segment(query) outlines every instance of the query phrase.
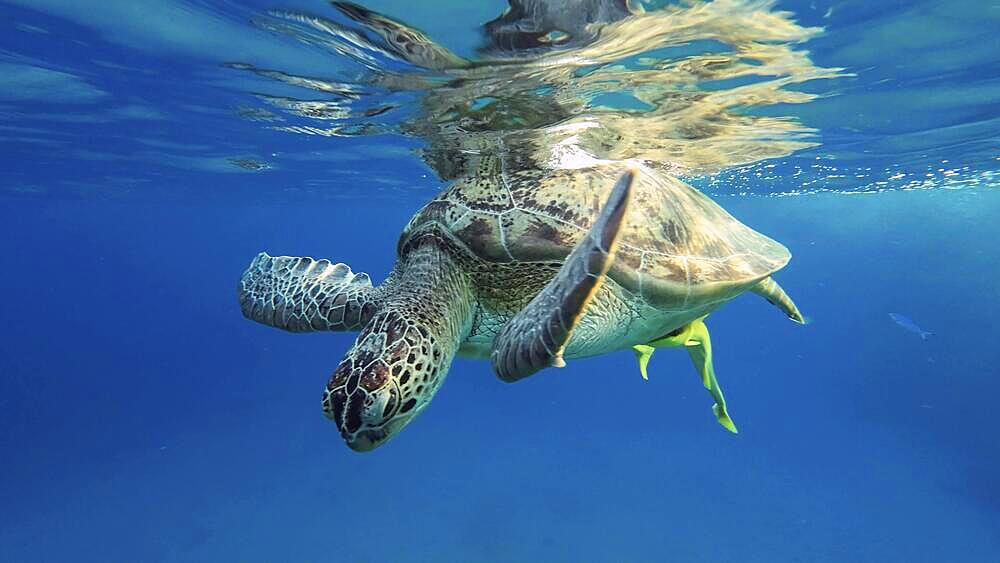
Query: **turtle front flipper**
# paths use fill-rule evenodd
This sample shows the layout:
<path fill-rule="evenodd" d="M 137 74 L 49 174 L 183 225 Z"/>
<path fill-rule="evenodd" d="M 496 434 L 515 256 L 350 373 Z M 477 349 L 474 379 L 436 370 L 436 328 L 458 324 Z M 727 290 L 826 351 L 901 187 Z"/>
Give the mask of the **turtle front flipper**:
<path fill-rule="evenodd" d="M 616 243 L 630 198 L 635 173 L 630 171 L 621 176 L 587 235 L 579 242 L 555 276 L 526 307 L 505 324 L 494 341 L 491 359 L 493 369 L 502 380 L 510 382 L 524 378 L 548 366 L 563 367 L 565 363 L 562 356 L 573 329 L 584 313 L 588 304 L 601 285 L 612 262 Z"/>
<path fill-rule="evenodd" d="M 242 275 L 238 290 L 239 301 L 244 316 L 257 322 L 292 332 L 327 331 L 359 331 L 371 318 L 376 308 L 372 302 L 374 289 L 368 275 L 363 273 L 356 274 L 344 263 L 333 264 L 327 259 L 317 260 L 307 257 L 270 256 L 261 252 Z"/>

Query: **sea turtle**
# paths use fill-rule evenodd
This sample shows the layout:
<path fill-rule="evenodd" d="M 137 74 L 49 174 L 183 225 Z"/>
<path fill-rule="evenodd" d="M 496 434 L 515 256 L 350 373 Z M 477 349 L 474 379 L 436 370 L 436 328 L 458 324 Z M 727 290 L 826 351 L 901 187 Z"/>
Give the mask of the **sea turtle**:
<path fill-rule="evenodd" d="M 790 260 L 786 247 L 750 229 L 694 188 L 640 162 L 594 161 L 576 168 L 550 169 L 518 165 L 511 155 L 480 159 L 478 171 L 453 183 L 426 205 L 409 222 L 398 241 L 396 266 L 381 285 L 374 287 L 366 273 L 354 273 L 347 265 L 304 257 L 257 255 L 241 279 L 238 296 L 246 318 L 289 331 L 361 331 L 356 341 L 332 375 L 322 397 L 323 410 L 353 450 L 370 451 L 393 436 L 425 408 L 445 378 L 454 355 L 490 359 L 495 373 L 511 383 L 549 366 L 563 367 L 565 360 L 633 348 L 638 356 L 643 377 L 653 349 L 664 346 L 686 346 L 715 402 L 717 420 L 735 432 L 712 368 L 710 343 L 704 317 L 746 290 L 762 295 L 796 321 L 803 322 L 800 312 L 771 276 Z"/>

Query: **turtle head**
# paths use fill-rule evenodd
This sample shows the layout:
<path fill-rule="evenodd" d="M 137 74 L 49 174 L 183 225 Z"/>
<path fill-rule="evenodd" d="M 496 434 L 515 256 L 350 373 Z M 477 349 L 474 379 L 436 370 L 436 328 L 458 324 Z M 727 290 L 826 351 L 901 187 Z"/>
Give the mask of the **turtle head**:
<path fill-rule="evenodd" d="M 376 314 L 363 330 L 330 379 L 323 396 L 323 409 L 326 416 L 336 423 L 348 446 L 357 451 L 370 451 L 393 437 L 426 407 L 444 379 L 452 355 L 433 333 L 431 326 L 422 326 L 400 312 L 390 310 Z"/>

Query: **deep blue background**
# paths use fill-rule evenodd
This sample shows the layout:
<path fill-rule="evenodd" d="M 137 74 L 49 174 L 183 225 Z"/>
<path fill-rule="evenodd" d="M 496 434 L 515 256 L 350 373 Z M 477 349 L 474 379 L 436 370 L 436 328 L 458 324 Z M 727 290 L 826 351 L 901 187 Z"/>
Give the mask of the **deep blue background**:
<path fill-rule="evenodd" d="M 1000 390 L 996 320 L 1000 315 L 996 242 L 1000 197 L 988 169 L 974 187 L 846 195 L 836 192 L 783 198 L 718 196 L 717 201 L 746 223 L 788 245 L 795 257 L 778 278 L 813 322 L 797 327 L 756 296 L 745 296 L 710 317 L 717 371 L 742 434 L 731 436 L 715 423 L 710 400 L 681 351 L 658 351 L 645 383 L 628 352 L 574 362 L 512 386 L 495 379 L 486 363 L 458 359 L 432 405 L 392 443 L 367 455 L 352 453 L 320 412 L 321 389 L 354 336 L 345 334 L 290 335 L 243 320 L 234 293 L 239 274 L 256 252 L 330 257 L 381 280 L 392 266 L 396 236 L 414 211 L 440 187 L 407 151 L 414 143 L 389 137 L 379 145 L 343 139 L 294 139 L 231 116 L 243 94 L 178 79 L 220 70 L 163 57 L 146 84 L 109 71 L 83 75 L 112 94 L 92 105 L 1 96 L 0 230 L 0 561 L 880 561 L 990 561 L 1000 552 L 1000 451 L 992 402 Z M 91 30 L 39 12 L 0 4 L 12 19 L 59 30 L 58 39 L 6 35 L 6 48 L 73 68 L 71 58 L 94 59 L 58 42 L 76 38 L 113 59 L 150 68 L 155 57 L 106 44 Z M 989 98 L 969 99 L 965 137 L 949 128 L 915 169 L 997 146 L 994 138 L 973 135 L 996 120 Z M 226 171 L 225 156 L 278 154 L 295 149 L 316 152 L 298 168 L 287 160 L 271 175 Z M 206 160 L 176 161 L 140 145 L 151 136 L 186 146 L 175 151 Z M 893 323 L 888 312 L 904 313 L 935 335 L 925 341 Z M 161 118 L 133 121 L 107 117 L 129 104 L 162 113 Z M 916 127 L 890 99 L 881 101 L 881 114 L 900 113 L 888 130 Z M 813 124 L 837 111 L 835 96 L 820 103 Z M 179 104 L 186 100 L 227 111 L 197 114 Z M 890 167 L 894 155 L 870 151 L 865 157 Z M 116 159 L 87 158 L 82 149 L 104 150 Z M 46 136 L 15 130 L 44 123 Z M 354 141 L 362 157 L 337 153 Z M 816 47 L 821 57 L 836 52 L 827 42 Z M 902 23 L 918 8 L 895 12 Z M 872 141 L 859 131 L 851 143 Z"/>
<path fill-rule="evenodd" d="M 336 561 L 547 560 L 946 561 L 960 551 L 970 559 L 989 560 L 997 546 L 1000 450 L 992 433 L 998 354 L 993 323 L 999 313 L 990 240 L 996 240 L 1000 195 L 994 192 L 913 192 L 854 197 L 832 196 L 722 201 L 739 217 L 786 242 L 797 256 L 780 278 L 814 322 L 799 328 L 752 295 L 712 316 L 717 367 L 742 433 L 733 437 L 719 427 L 684 353 L 657 353 L 649 382 L 641 381 L 630 353 L 580 361 L 512 386 L 498 382 L 485 364 L 459 360 L 432 406 L 393 443 L 367 456 L 351 453 L 319 411 L 321 388 L 352 337 L 338 334 L 290 335 L 245 322 L 234 299 L 234 279 L 257 250 L 334 256 L 381 277 L 389 269 L 395 235 L 411 211 L 400 206 L 156 205 L 19 201 L 0 214 L 7 246 L 0 292 L 4 295 L 2 493 L 0 545 L 8 561 Z M 887 311 L 904 311 L 936 335 L 926 342 L 892 324 Z"/>

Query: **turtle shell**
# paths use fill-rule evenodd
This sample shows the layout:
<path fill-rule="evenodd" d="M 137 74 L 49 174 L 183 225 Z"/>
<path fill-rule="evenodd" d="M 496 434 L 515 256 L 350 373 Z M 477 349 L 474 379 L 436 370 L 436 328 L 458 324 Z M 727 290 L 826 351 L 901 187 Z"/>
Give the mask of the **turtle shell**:
<path fill-rule="evenodd" d="M 583 168 L 552 170 L 527 169 L 507 171 L 500 160 L 491 171 L 487 165 L 475 176 L 459 180 L 438 195 L 413 217 L 400 239 L 400 249 L 413 236 L 433 229 L 450 235 L 476 257 L 494 263 L 562 261 L 587 232 L 618 177 L 629 168 L 637 172 L 633 192 L 610 275 L 616 282 L 659 308 L 678 311 L 698 308 L 713 302 L 728 300 L 785 266 L 791 255 L 783 245 L 749 228 L 693 187 L 649 167 L 606 162 Z"/>

